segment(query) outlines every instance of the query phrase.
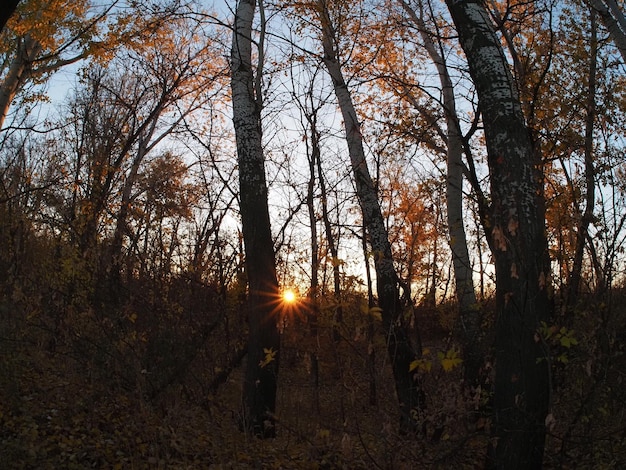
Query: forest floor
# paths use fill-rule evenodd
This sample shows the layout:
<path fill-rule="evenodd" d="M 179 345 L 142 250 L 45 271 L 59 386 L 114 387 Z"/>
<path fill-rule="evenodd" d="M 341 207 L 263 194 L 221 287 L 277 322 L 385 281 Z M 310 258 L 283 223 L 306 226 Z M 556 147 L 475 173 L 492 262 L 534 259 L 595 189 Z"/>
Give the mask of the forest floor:
<path fill-rule="evenodd" d="M 445 370 L 438 359 L 456 347 L 443 329 L 423 337 L 424 359 L 430 365 L 421 372 L 427 400 L 425 435 L 407 436 L 398 435 L 398 414 L 392 378 L 382 338 L 372 343 L 376 356 L 373 369 L 368 366 L 368 343 L 361 328 L 345 328 L 340 342 L 333 341 L 328 331 L 321 330 L 313 336 L 307 328 L 291 328 L 284 331 L 278 395 L 277 438 L 264 440 L 246 437 L 238 428 L 238 415 L 245 358 L 214 393 L 208 393 L 206 384 L 217 373 L 196 357 L 182 376 L 154 394 L 148 392 L 146 376 L 153 372 L 139 368 L 133 385 L 114 379 L 124 373 L 111 361 L 109 370 L 77 356 L 76 349 L 35 342 L 37 335 L 4 335 L 0 344 L 0 468 L 5 469 L 321 469 L 352 469 L 479 468 L 483 465 L 489 437 L 489 417 L 480 415 L 481 398 L 463 393 L 460 366 Z M 571 405 L 585 397 L 569 400 L 559 400 L 554 417 L 572 417 L 558 422 L 548 440 L 545 468 L 619 468 L 625 462 L 624 427 L 605 428 L 607 432 L 621 428 L 622 436 L 603 437 L 612 444 L 593 447 L 612 455 L 592 457 L 602 465 L 576 466 L 579 450 L 563 452 L 562 435 L 573 441 L 580 428 L 565 425 L 584 420 L 574 415 L 579 408 L 592 416 L 596 411 Z M 597 412 L 602 415 L 618 416 L 625 408 L 613 401 L 616 408 Z M 581 440 L 601 435 L 588 423 L 589 436 L 577 435 Z M 599 391 L 587 395 L 595 403 Z M 208 343 L 204 355 L 212 354 Z"/>

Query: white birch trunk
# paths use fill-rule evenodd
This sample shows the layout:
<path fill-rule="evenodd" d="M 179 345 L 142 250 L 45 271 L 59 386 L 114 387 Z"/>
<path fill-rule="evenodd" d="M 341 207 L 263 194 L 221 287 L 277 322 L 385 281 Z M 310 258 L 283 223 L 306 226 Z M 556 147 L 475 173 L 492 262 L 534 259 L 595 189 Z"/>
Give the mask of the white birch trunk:
<path fill-rule="evenodd" d="M 399 296 L 398 279 L 393 263 L 391 247 L 374 184 L 368 169 L 359 122 L 350 92 L 344 79 L 335 44 L 335 32 L 325 2 L 321 0 L 317 3 L 322 32 L 322 42 L 324 53 L 324 62 L 332 80 L 339 107 L 343 117 L 347 143 L 357 194 L 374 256 L 377 286 L 378 302 L 382 312 L 383 325 L 387 334 L 387 346 L 392 366 L 401 415 L 400 428 L 402 432 L 415 432 L 420 430 L 419 418 L 424 405 L 423 392 L 419 383 L 418 376 L 410 371 L 410 364 L 417 356 L 399 319 L 402 312 Z"/>
<path fill-rule="evenodd" d="M 602 22 L 609 32 L 611 38 L 615 44 L 623 58 L 626 62 L 626 19 L 623 12 L 620 9 L 615 0 L 589 0 L 589 3 L 598 13 Z"/>
<path fill-rule="evenodd" d="M 447 174 L 446 197 L 449 243 L 452 254 L 456 293 L 459 304 L 461 331 L 464 343 L 465 378 L 476 386 L 481 357 L 478 339 L 480 335 L 480 316 L 473 281 L 473 271 L 471 267 L 466 234 L 463 221 L 463 165 L 462 161 L 463 147 L 462 133 L 459 124 L 453 86 L 446 63 L 426 27 L 422 14 L 418 14 L 405 0 L 400 0 L 401 5 L 418 27 L 426 50 L 437 69 L 442 89 L 443 106 L 446 119 L 447 137 Z"/>
<path fill-rule="evenodd" d="M 545 230 L 545 218 L 539 198 L 542 193 L 534 166 L 534 153 L 529 131 L 525 123 L 519 98 L 507 60 L 487 12 L 478 0 L 446 0 L 457 30 L 479 98 L 479 108 L 482 115 L 488 158 L 492 202 L 485 228 L 490 240 L 496 268 L 496 371 L 493 402 L 494 414 L 493 438 L 488 453 L 488 468 L 511 469 L 541 468 L 545 443 L 545 420 L 548 413 L 550 396 L 548 362 L 548 353 L 540 336 L 540 323 L 551 319 L 552 305 L 549 290 L 550 266 Z"/>
<path fill-rule="evenodd" d="M 240 198 L 240 208 L 246 256 L 246 263 L 249 291 L 247 308 L 249 324 L 248 357 L 243 389 L 243 425 L 246 430 L 259 437 L 275 437 L 275 414 L 280 342 L 276 316 L 278 297 L 278 286 L 272 237 L 270 227 L 261 127 L 261 107 L 258 76 L 255 84 L 252 62 L 252 26 L 256 2 L 252 0 L 240 0 L 237 4 L 231 53 L 231 82 L 233 109 L 233 122 L 236 136 L 239 170 Z"/>

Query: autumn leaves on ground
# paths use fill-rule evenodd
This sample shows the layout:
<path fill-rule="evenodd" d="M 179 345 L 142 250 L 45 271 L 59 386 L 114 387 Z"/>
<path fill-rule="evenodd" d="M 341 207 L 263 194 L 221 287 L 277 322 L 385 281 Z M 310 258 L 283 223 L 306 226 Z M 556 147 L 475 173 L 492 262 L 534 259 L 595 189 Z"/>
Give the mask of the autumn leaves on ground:
<path fill-rule="evenodd" d="M 301 305 L 282 321 L 282 353 L 278 396 L 277 439 L 263 440 L 248 437 L 239 430 L 239 418 L 245 342 L 245 321 L 241 316 L 240 292 L 234 288 L 223 297 L 212 289 L 181 278 L 166 286 L 147 283 L 129 286 L 129 299 L 122 310 L 110 311 L 59 302 L 42 308 L 41 299 L 51 297 L 62 286 L 51 280 L 31 291 L 14 289 L 12 305 L 2 304 L 2 367 L 0 371 L 0 457 L 4 468 L 375 468 L 473 468 L 482 465 L 489 432 L 488 388 L 472 394 L 463 388 L 457 341 L 448 327 L 454 323 L 454 308 L 418 309 L 414 319 L 423 326 L 423 358 L 415 367 L 426 386 L 425 435 L 403 436 L 398 434 L 398 413 L 377 310 L 368 313 L 366 300 L 355 293 L 345 296 L 345 319 L 340 324 L 332 323 L 333 304 L 323 305 L 316 325 Z M 590 313 L 597 305 L 582 313 L 587 324 L 573 326 L 577 334 L 558 330 L 552 337 L 562 353 L 555 365 L 555 393 L 567 387 L 570 393 L 556 402 L 551 415 L 547 468 L 611 468 L 612 462 L 624 461 L 621 415 L 609 413 L 624 401 L 622 349 L 617 343 L 610 346 L 611 353 L 598 365 L 601 331 Z M 56 273 L 54 279 L 75 273 L 69 265 L 65 274 Z"/>
<path fill-rule="evenodd" d="M 297 317 L 285 318 L 278 400 L 278 437 L 274 440 L 249 439 L 239 428 L 242 369 L 237 350 L 244 345 L 245 332 L 233 291 L 227 299 L 209 298 L 207 304 L 216 306 L 214 311 L 190 313 L 189 297 L 178 304 L 172 299 L 140 299 L 125 317 L 86 310 L 66 319 L 56 330 L 48 313 L 34 312 L 18 323 L 11 312 L 3 312 L 3 364 L 0 377 L 2 438 L 1 457 L 6 468 L 211 468 L 343 468 L 412 468 L 418 464 L 464 463 L 468 468 L 484 455 L 486 418 L 471 417 L 480 404 L 478 399 L 463 398 L 457 367 L 451 361 L 444 372 L 437 354 L 455 350 L 440 326 L 432 340 L 424 337 L 424 345 L 433 344 L 419 368 L 429 377 L 430 394 L 428 434 L 444 429 L 439 442 L 397 435 L 398 417 L 378 318 L 368 316 L 358 295 L 346 300 L 347 320 L 334 328 L 341 338 L 335 342 L 328 309 L 314 328 Z M 367 335 L 369 320 L 375 324 L 376 333 L 371 342 Z M 376 353 L 375 363 L 368 367 L 368 347 Z M 216 309 L 226 303 L 228 318 Z"/>

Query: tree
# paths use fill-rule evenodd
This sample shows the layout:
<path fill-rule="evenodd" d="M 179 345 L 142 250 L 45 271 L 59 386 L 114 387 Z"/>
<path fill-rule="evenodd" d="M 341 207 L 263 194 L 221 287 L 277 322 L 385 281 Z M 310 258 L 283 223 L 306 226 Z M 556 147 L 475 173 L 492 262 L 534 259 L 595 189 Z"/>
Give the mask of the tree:
<path fill-rule="evenodd" d="M 604 26 L 608 29 L 610 37 L 616 45 L 624 61 L 626 61 L 626 19 L 616 0 L 589 0 L 589 3 L 593 9 L 597 11 Z"/>
<path fill-rule="evenodd" d="M 299 85 L 305 88 L 299 95 L 294 91 L 294 99 L 300 111 L 303 131 L 306 135 L 305 143 L 309 168 L 309 180 L 307 186 L 307 204 L 311 229 L 311 274 L 310 295 L 313 306 L 313 314 L 317 316 L 319 306 L 317 297 L 321 294 L 318 275 L 320 267 L 320 248 L 317 238 L 317 218 L 321 218 L 325 237 L 326 253 L 325 258 L 330 261 L 332 268 L 333 292 L 333 336 L 335 340 L 339 339 L 338 326 L 342 319 L 343 308 L 341 290 L 341 263 L 339 258 L 338 237 L 333 229 L 333 224 L 329 207 L 329 200 L 330 196 L 325 174 L 323 169 L 321 115 L 321 110 L 328 102 L 328 91 L 323 91 L 320 97 L 316 97 L 316 89 L 319 85 L 318 76 L 323 70 L 321 61 L 316 60 L 310 73 L 306 75 L 304 82 Z M 314 202 L 316 182 L 319 189 L 320 208 L 321 212 L 318 217 Z M 295 90 L 296 86 L 295 80 L 293 84 Z"/>
<path fill-rule="evenodd" d="M 233 113 L 239 168 L 240 208 L 246 256 L 246 271 L 248 283 L 248 309 L 249 330 L 248 357 L 243 389 L 243 426 L 254 435 L 263 438 L 275 436 L 275 422 L 274 417 L 279 363 L 280 339 L 275 317 L 279 293 L 268 206 L 268 197 L 262 141 L 261 111 L 263 106 L 261 90 L 265 23 L 263 3 L 259 3 L 261 25 L 256 72 L 252 62 L 252 25 L 256 4 L 255 0 L 239 0 L 235 13 L 231 51 L 231 81 Z"/>
<path fill-rule="evenodd" d="M 494 414 L 493 441 L 490 445 L 487 466 L 491 468 L 541 468 L 545 443 L 545 421 L 548 414 L 550 393 L 548 363 L 549 354 L 539 332 L 540 323 L 551 319 L 552 305 L 549 293 L 550 268 L 545 230 L 545 219 L 542 202 L 537 198 L 541 192 L 535 166 L 533 146 L 524 118 L 517 90 L 499 39 L 483 6 L 477 1 L 446 0 L 456 27 L 478 95 L 487 149 L 492 201 L 486 228 L 495 262 L 496 276 L 496 375 L 493 400 Z"/>
<path fill-rule="evenodd" d="M 95 57 L 103 61 L 111 57 L 112 51 L 121 44 L 141 46 L 162 23 L 174 15 L 177 0 L 153 3 L 148 5 L 140 1 L 124 12 L 112 16 L 112 11 L 119 1 L 117 0 L 102 8 L 93 6 L 89 0 L 82 0 L 69 3 L 61 0 L 42 2 L 38 0 L 25 0 L 17 10 L 20 15 L 10 22 L 0 45 L 0 53 L 4 56 L 0 72 L 0 128 L 3 127 L 11 106 L 19 93 L 24 91 L 28 86 L 44 82 L 46 78 L 56 71 L 90 57 Z M 102 26 L 108 21 L 108 30 L 105 34 Z M 25 103 L 31 101 L 34 97 L 26 96 Z"/>
<path fill-rule="evenodd" d="M 11 105 L 19 91 L 27 85 L 64 66 L 75 63 L 88 55 L 90 50 L 90 42 L 97 33 L 98 20 L 88 17 L 89 4 L 84 0 L 72 3 L 71 8 L 63 2 L 56 1 L 44 4 L 32 0 L 24 2 L 20 8 L 21 18 L 17 18 L 9 24 L 9 34 L 5 34 L 5 38 L 10 37 L 11 41 L 3 51 L 7 58 L 5 64 L 9 64 L 2 72 L 2 79 L 0 83 L 0 128 L 3 126 Z"/>
<path fill-rule="evenodd" d="M 108 268 L 111 280 L 111 290 L 116 291 L 119 280 L 124 237 L 130 233 L 127 222 L 138 175 L 143 162 L 154 148 L 183 128 L 183 122 L 208 103 L 215 90 L 219 89 L 222 64 L 211 54 L 212 38 L 200 36 L 198 25 L 189 20 L 173 19 L 169 24 L 163 25 L 143 47 L 135 51 L 131 50 L 119 54 L 111 69 L 127 70 L 121 78 L 116 81 L 120 84 L 126 83 L 126 89 L 119 92 L 118 99 L 122 108 L 128 109 L 134 115 L 133 124 L 128 128 L 133 132 L 126 147 L 129 153 L 130 167 L 125 173 L 109 254 L 110 264 Z M 151 72 L 146 78 L 146 70 Z"/>
<path fill-rule="evenodd" d="M 75 124 L 73 171 L 75 178 L 71 206 L 74 211 L 68 218 L 74 222 L 74 232 L 79 238 L 80 249 L 84 254 L 96 249 L 102 215 L 113 211 L 114 197 L 118 187 L 121 194 L 120 206 L 115 217 L 117 221 L 113 236 L 113 251 L 108 254 L 118 258 L 121 250 L 131 195 L 142 163 L 147 154 L 170 133 L 180 118 L 175 117 L 172 123 L 163 124 L 163 116 L 176 100 L 180 106 L 181 83 L 185 78 L 185 73 L 179 73 L 176 79 L 168 80 L 166 75 L 172 74 L 170 70 L 161 77 L 158 83 L 151 83 L 131 71 L 136 65 L 131 58 L 126 61 L 116 62 L 129 67 L 123 72 L 102 67 L 93 67 L 85 74 L 84 81 L 85 86 L 74 99 L 72 108 L 75 115 Z"/>
<path fill-rule="evenodd" d="M 135 183 L 137 194 L 134 194 L 133 203 L 126 215 L 128 227 L 127 235 L 130 239 L 129 248 L 133 250 L 140 261 L 138 272 L 142 278 L 152 278 L 157 285 L 164 285 L 176 271 L 174 263 L 180 263 L 182 268 L 186 266 L 180 256 L 182 242 L 179 238 L 181 231 L 180 227 L 182 223 L 193 219 L 193 209 L 197 204 L 202 188 L 197 183 L 189 182 L 189 168 L 183 158 L 166 151 L 150 160 L 138 175 Z M 119 253 L 119 260 L 114 262 L 117 269 L 121 269 L 124 261 L 128 268 L 126 284 L 114 277 L 111 283 L 108 301 L 113 303 L 119 296 L 119 290 L 132 281 L 134 256 L 129 255 L 123 256 Z"/>
<path fill-rule="evenodd" d="M 359 121 L 348 86 L 344 78 L 339 55 L 336 27 L 332 20 L 328 4 L 323 0 L 318 0 L 315 5 L 321 30 L 324 62 L 330 75 L 343 119 L 349 155 L 358 197 L 374 258 L 378 299 L 378 305 L 382 312 L 383 325 L 387 339 L 387 348 L 391 361 L 401 416 L 400 429 L 404 432 L 420 431 L 420 414 L 425 404 L 423 394 L 417 373 L 412 371 L 411 364 L 419 357 L 412 345 L 409 337 L 400 320 L 402 313 L 397 274 L 394 267 L 391 246 L 381 210 L 375 185 L 368 170 Z"/>
<path fill-rule="evenodd" d="M 546 215 L 550 247 L 559 266 L 561 313 L 571 313 L 581 299 L 580 294 L 595 293 L 602 289 L 604 276 L 596 276 L 593 258 L 597 259 L 600 237 L 593 236 L 603 225 L 601 220 L 607 209 L 602 204 L 605 182 L 611 179 L 610 162 L 615 149 L 607 140 L 607 136 L 619 134 L 620 107 L 622 83 L 618 52 L 609 41 L 601 41 L 603 31 L 597 23 L 598 13 L 585 2 L 565 2 L 557 10 L 552 2 L 522 2 L 497 5 L 493 2 L 491 14 L 503 36 L 510 57 L 524 112 L 535 150 L 542 166 L 547 194 Z M 564 12 L 557 25 L 553 19 L 560 11 Z M 572 322 L 569 316 L 559 321 Z"/>
<path fill-rule="evenodd" d="M 589 58 L 589 71 L 586 110 L 584 147 L 585 183 L 586 188 L 584 212 L 580 215 L 580 221 L 577 227 L 575 249 L 573 263 L 567 287 L 568 291 L 566 298 L 569 307 L 575 305 L 578 299 L 582 273 L 584 252 L 589 234 L 589 227 L 594 218 L 595 192 L 596 188 L 594 162 L 594 131 L 596 116 L 596 81 L 598 45 L 597 30 L 595 15 L 592 10 L 591 15 L 591 30 Z"/>
<path fill-rule="evenodd" d="M 400 0 L 400 4 L 420 34 L 425 48 L 436 68 L 441 86 L 442 107 L 444 112 L 446 128 L 446 160 L 447 164 L 446 195 L 447 220 L 450 248 L 452 256 L 455 279 L 456 296 L 459 304 L 460 324 L 464 354 L 465 377 L 469 384 L 474 386 L 478 384 L 478 377 L 481 361 L 480 342 L 476 339 L 480 338 L 480 314 L 473 283 L 473 270 L 471 265 L 463 218 L 463 175 L 464 165 L 462 159 L 464 147 L 464 137 L 461 130 L 457 109 L 453 82 L 443 52 L 442 35 L 439 31 L 432 33 L 427 29 L 424 10 L 429 6 L 420 1 L 418 9 L 413 8 L 404 0 Z M 437 22 L 432 15 L 430 23 L 437 29 Z"/>

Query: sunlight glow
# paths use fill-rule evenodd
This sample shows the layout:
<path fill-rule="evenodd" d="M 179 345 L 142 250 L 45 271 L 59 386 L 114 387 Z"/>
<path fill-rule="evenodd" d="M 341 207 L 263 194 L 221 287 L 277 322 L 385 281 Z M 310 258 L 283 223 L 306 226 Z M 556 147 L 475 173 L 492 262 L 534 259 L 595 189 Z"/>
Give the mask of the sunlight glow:
<path fill-rule="evenodd" d="M 287 303 L 293 303 L 295 302 L 297 297 L 296 296 L 295 292 L 292 290 L 285 290 L 283 293 L 283 301 Z"/>

